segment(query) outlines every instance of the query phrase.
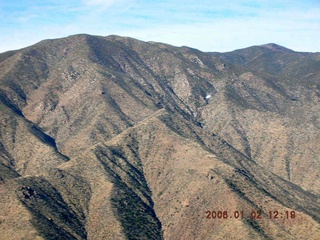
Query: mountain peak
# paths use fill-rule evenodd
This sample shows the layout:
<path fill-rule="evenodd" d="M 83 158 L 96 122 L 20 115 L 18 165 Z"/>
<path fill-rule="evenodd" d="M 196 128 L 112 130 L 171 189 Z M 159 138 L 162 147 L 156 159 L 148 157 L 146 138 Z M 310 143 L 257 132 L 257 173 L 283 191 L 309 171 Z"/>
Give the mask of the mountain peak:
<path fill-rule="evenodd" d="M 21 50 L 0 54 L 0 226 L 2 239 L 151 239 L 155 240 L 174 239 L 225 239 L 230 232 L 242 239 L 310 239 L 318 239 L 320 222 L 319 186 L 320 152 L 319 142 L 320 136 L 320 61 L 310 54 L 297 53 L 275 44 L 256 46 L 227 53 L 206 53 L 184 47 L 176 47 L 161 43 L 146 42 L 121 36 L 99 36 L 80 34 L 64 38 L 47 40 Z"/>
<path fill-rule="evenodd" d="M 264 44 L 260 46 L 273 51 L 286 52 L 295 52 L 292 50 L 277 44 L 273 43 L 267 43 L 269 44 Z"/>

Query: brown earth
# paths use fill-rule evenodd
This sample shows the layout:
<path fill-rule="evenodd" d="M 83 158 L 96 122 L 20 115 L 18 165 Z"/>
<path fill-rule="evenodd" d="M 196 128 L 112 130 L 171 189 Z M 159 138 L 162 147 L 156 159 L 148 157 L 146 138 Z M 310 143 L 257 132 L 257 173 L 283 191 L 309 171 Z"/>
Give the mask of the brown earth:
<path fill-rule="evenodd" d="M 169 45 L 115 36 L 104 37 L 85 35 L 76 35 L 65 38 L 45 41 L 23 49 L 0 54 L 0 239 L 200 239 L 320 239 L 320 53 L 299 53 L 274 44 L 256 46 L 227 53 L 205 53 L 186 47 L 177 48 Z"/>

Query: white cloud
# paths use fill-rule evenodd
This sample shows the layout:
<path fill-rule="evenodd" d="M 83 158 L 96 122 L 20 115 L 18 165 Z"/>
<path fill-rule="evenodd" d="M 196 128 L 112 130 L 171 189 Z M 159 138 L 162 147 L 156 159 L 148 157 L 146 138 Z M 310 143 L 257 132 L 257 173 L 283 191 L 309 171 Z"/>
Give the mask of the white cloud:
<path fill-rule="evenodd" d="M 320 29 L 319 22 L 315 16 L 308 19 L 304 20 L 305 16 L 304 14 L 311 15 L 313 11 L 300 14 L 294 14 L 290 17 L 290 13 L 272 14 L 256 17 L 249 17 L 222 19 L 211 19 L 186 25 L 182 24 L 169 24 L 165 25 L 149 26 L 139 29 L 122 31 L 118 34 L 131 36 L 142 40 L 164 42 L 178 46 L 184 45 L 196 48 L 205 51 L 230 51 L 236 49 L 273 42 L 298 51 L 310 51 L 312 52 L 320 50 Z"/>
<path fill-rule="evenodd" d="M 298 6 L 294 0 L 283 0 L 280 4 L 264 0 L 257 1 L 247 0 L 237 1 L 239 0 L 222 1 L 202 0 L 198 2 L 187 0 L 183 1 L 179 0 L 175 1 L 166 0 L 156 1 L 120 0 L 81 0 L 81 4 L 75 4 L 80 0 L 74 0 L 65 5 L 63 0 L 59 0 L 56 5 L 34 5 L 31 11 L 26 14 L 9 14 L 14 21 L 20 20 L 19 24 L 12 28 L 10 24 L 5 25 L 5 21 L 0 21 L 0 52 L 9 49 L 23 47 L 44 39 L 61 37 L 79 33 L 85 33 L 97 35 L 105 35 L 115 34 L 132 37 L 147 41 L 154 41 L 167 43 L 177 46 L 185 45 L 205 51 L 229 51 L 240 48 L 272 42 L 300 51 L 320 51 L 320 11 L 319 4 L 311 6 L 307 4 Z M 41 17 L 34 18 L 35 12 Z M 319 0 L 306 0 L 307 3 Z"/>
<path fill-rule="evenodd" d="M 119 1 L 115 0 L 84 0 L 83 3 L 84 5 L 93 6 L 101 6 L 105 8 L 111 7 L 113 5 Z"/>

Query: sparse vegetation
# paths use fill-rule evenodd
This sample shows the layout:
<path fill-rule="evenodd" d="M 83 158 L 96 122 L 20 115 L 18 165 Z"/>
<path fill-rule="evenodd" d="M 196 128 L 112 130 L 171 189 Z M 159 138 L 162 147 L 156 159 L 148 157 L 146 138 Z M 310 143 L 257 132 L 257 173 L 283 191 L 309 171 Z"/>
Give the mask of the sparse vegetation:
<path fill-rule="evenodd" d="M 116 36 L 102 37 L 82 34 L 60 39 L 44 41 L 24 49 L 0 54 L 0 238 L 7 239 L 182 239 L 224 239 L 234 237 L 241 239 L 316 239 L 320 234 L 319 172 L 320 154 L 319 104 L 320 54 L 298 53 L 274 44 L 252 47 L 228 53 L 205 53 L 185 47 L 179 48 L 159 43 L 148 43 Z M 243 218 L 206 219 L 206 211 L 248 212 L 260 210 L 264 219 Z M 296 211 L 295 219 L 269 219 L 267 212 L 274 211 Z"/>

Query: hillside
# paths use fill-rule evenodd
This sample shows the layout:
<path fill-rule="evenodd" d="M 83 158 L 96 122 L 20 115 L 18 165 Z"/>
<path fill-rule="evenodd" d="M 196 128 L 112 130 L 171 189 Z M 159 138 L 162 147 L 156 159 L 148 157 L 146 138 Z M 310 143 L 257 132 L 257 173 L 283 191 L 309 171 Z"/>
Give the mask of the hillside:
<path fill-rule="evenodd" d="M 179 48 L 160 43 L 148 42 L 117 36 L 104 37 L 81 34 L 59 39 L 46 40 L 20 50 L 0 54 L 0 239 L 189 239 L 320 239 L 320 55 L 316 53 L 301 53 L 273 44 L 255 46 L 226 53 L 206 53 L 187 47 Z M 213 212 L 222 214 L 213 219 Z"/>

